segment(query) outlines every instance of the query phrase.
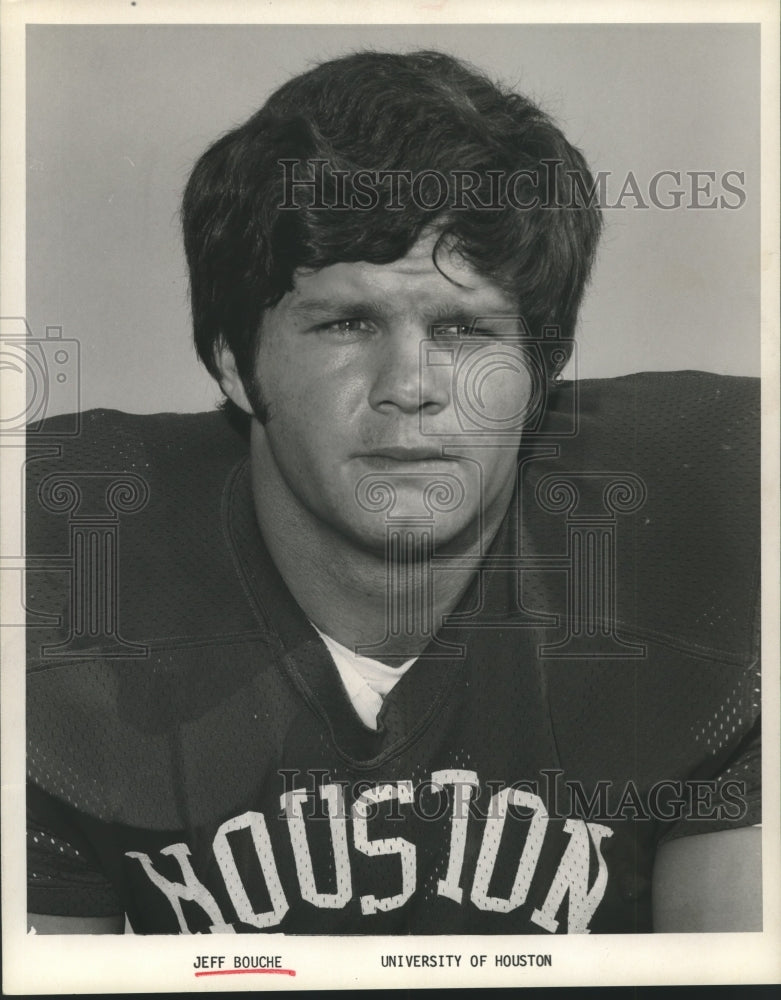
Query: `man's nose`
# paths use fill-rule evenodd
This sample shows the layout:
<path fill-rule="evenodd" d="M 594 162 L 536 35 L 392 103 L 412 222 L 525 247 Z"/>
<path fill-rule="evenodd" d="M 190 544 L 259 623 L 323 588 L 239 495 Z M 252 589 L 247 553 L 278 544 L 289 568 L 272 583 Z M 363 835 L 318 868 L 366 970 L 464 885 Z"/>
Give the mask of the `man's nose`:
<path fill-rule="evenodd" d="M 432 415 L 447 406 L 450 396 L 450 380 L 447 372 L 438 367 L 427 365 L 422 349 L 428 338 L 428 328 L 410 324 L 388 331 L 377 350 L 375 375 L 369 398 L 370 406 L 381 412 L 391 412 L 396 410 L 406 413 L 425 412 Z"/>

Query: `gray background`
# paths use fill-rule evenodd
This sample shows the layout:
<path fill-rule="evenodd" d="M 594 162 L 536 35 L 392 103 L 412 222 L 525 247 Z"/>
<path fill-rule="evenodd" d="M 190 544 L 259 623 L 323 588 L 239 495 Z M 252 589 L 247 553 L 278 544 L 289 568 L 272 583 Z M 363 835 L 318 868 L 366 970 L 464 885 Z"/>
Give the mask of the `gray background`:
<path fill-rule="evenodd" d="M 745 171 L 746 204 L 740 209 L 637 209 L 628 197 L 624 209 L 609 209 L 597 270 L 581 316 L 577 375 L 606 376 L 641 370 L 695 368 L 734 374 L 759 374 L 759 25 L 567 25 L 355 26 L 29 26 L 27 30 L 27 318 L 36 337 L 52 324 L 81 343 L 81 407 L 108 406 L 135 412 L 200 410 L 212 406 L 220 394 L 197 362 L 190 341 L 186 276 L 178 225 L 178 202 L 191 165 L 210 140 L 250 115 L 281 82 L 319 60 L 367 46 L 381 49 L 440 48 L 467 59 L 538 100 L 585 153 L 594 171 L 609 170 L 608 199 L 614 203 L 628 171 L 633 171 L 644 193 L 653 174 L 662 170 Z"/>

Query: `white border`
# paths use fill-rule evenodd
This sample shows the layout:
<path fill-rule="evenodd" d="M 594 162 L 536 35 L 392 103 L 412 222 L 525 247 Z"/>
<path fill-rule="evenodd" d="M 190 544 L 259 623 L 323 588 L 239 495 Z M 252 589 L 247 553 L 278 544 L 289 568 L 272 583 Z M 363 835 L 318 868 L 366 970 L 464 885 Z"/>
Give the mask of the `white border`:
<path fill-rule="evenodd" d="M 781 896 L 779 880 L 779 760 L 767 752 L 764 764 L 764 933 L 756 934 L 613 936 L 576 937 L 306 938 L 268 935 L 245 938 L 35 937 L 24 934 L 25 870 L 20 816 L 24 800 L 22 630 L 2 628 L 2 694 L 5 725 L 2 730 L 3 987 L 5 993 L 161 992 L 374 987 L 526 986 L 771 983 L 781 980 Z M 377 0 L 259 0 L 255 2 L 104 0 L 19 2 L 2 2 L 2 115 L 0 119 L 2 150 L 0 314 L 24 316 L 25 124 L 24 32 L 26 24 L 259 23 L 393 23 L 762 22 L 762 109 L 763 520 L 764 543 L 763 598 L 765 749 L 779 747 L 779 527 L 779 317 L 778 124 L 779 16 L 775 0 L 619 2 L 502 0 L 479 4 L 463 0 L 381 2 Z M 297 976 L 241 976 L 194 980 L 192 962 L 202 954 L 276 954 Z M 20 448 L 0 448 L 3 479 L 2 552 L 15 554 L 16 540 L 21 537 Z M 460 969 L 381 970 L 379 956 L 386 953 L 462 954 Z M 551 953 L 552 969 L 491 969 L 494 954 Z M 3 590 L 0 621 L 11 621 L 18 594 Z M 486 967 L 471 968 L 470 955 L 488 955 Z"/>

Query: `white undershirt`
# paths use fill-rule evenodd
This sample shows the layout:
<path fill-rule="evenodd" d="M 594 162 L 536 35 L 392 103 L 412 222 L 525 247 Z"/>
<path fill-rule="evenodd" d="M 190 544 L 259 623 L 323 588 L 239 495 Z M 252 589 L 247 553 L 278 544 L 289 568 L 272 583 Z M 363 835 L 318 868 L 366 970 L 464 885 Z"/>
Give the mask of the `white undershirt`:
<path fill-rule="evenodd" d="M 390 666 L 371 658 L 359 655 L 322 632 L 315 627 L 332 656 L 346 691 L 359 717 L 370 728 L 377 730 L 377 716 L 383 703 L 383 699 L 413 664 L 416 656 L 397 666 Z"/>

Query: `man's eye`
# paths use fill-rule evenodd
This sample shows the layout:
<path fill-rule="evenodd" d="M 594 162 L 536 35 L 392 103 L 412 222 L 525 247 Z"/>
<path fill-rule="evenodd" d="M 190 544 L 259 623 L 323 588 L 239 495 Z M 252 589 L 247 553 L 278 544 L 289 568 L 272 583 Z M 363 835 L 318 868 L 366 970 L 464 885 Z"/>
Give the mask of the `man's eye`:
<path fill-rule="evenodd" d="M 493 335 L 493 331 L 489 329 L 477 326 L 472 326 L 465 324 L 452 324 L 435 327 L 433 332 L 435 337 L 439 336 L 449 338 L 484 337 L 489 337 Z"/>
<path fill-rule="evenodd" d="M 369 332 L 372 328 L 370 322 L 362 319 L 342 319 L 321 324 L 318 329 L 324 332 L 331 332 L 339 334 L 352 334 Z"/>

